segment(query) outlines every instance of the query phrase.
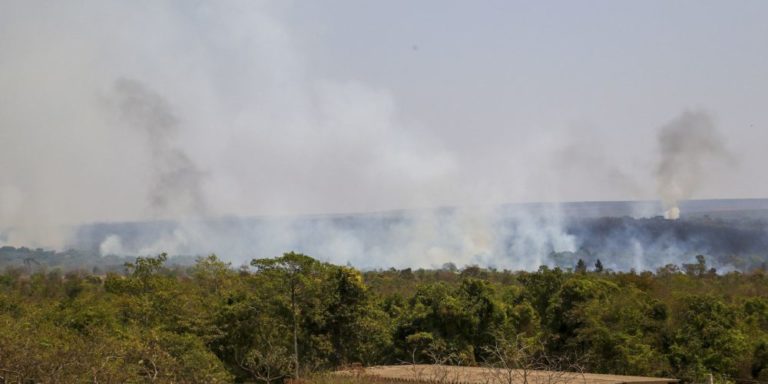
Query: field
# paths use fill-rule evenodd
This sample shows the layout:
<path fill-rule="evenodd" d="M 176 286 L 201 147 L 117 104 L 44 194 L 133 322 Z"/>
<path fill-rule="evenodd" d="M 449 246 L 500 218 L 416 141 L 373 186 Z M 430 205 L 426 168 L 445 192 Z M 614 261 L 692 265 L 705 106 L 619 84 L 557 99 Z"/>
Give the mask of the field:
<path fill-rule="evenodd" d="M 544 371 L 511 369 L 501 369 L 478 367 L 465 367 L 455 366 L 414 364 L 416 365 L 398 365 L 380 366 L 339 371 L 332 376 L 330 382 L 365 382 L 398 383 L 402 382 L 423 383 L 485 384 L 505 383 L 510 384 L 618 384 L 622 383 L 647 384 L 677 383 L 676 379 L 598 374 L 575 372 Z"/>

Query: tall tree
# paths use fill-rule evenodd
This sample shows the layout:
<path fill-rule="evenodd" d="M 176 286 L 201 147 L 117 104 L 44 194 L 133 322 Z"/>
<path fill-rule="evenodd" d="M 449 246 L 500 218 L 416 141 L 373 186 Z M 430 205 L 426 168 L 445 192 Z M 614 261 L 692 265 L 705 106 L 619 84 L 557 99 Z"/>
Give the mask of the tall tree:
<path fill-rule="evenodd" d="M 595 272 L 600 273 L 602 273 L 604 269 L 604 267 L 602 263 L 599 259 L 597 259 L 594 266 L 595 266 Z"/>
<path fill-rule="evenodd" d="M 577 263 L 575 267 L 575 272 L 583 274 L 587 272 L 587 268 L 586 264 L 583 259 L 578 259 Z"/>
<path fill-rule="evenodd" d="M 300 377 L 299 350 L 298 345 L 299 321 L 301 310 L 299 306 L 299 299 L 312 285 L 312 277 L 321 274 L 324 265 L 311 257 L 299 253 L 291 252 L 285 254 L 281 257 L 269 259 L 255 259 L 251 261 L 251 265 L 257 269 L 257 273 L 264 274 L 278 278 L 282 281 L 289 297 L 290 309 L 292 318 L 295 379 Z"/>

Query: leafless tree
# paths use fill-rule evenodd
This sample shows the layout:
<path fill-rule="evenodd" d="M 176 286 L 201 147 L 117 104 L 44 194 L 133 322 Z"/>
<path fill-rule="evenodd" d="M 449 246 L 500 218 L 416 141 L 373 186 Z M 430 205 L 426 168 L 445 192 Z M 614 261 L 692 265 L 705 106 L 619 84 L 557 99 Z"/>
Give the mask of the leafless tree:
<path fill-rule="evenodd" d="M 485 366 L 487 367 L 487 381 L 491 383 L 518 384 L 572 384 L 584 380 L 584 369 L 579 360 L 571 356 L 560 355 L 554 356 L 547 353 L 542 343 L 518 334 L 513 337 L 502 334 L 498 334 L 495 338 L 495 343 L 484 349 L 488 356 Z"/>
<path fill-rule="evenodd" d="M 439 383 L 455 384 L 462 382 L 463 372 L 466 368 L 468 362 L 463 358 L 461 354 L 442 345 L 433 344 L 426 352 L 426 354 L 432 363 L 428 370 L 427 379 L 432 382 Z"/>
<path fill-rule="evenodd" d="M 237 357 L 238 366 L 249 373 L 253 379 L 268 384 L 283 379 L 293 368 L 293 360 L 288 351 L 285 347 L 272 345 L 268 343 L 262 348 L 249 350 L 243 354 Z"/>

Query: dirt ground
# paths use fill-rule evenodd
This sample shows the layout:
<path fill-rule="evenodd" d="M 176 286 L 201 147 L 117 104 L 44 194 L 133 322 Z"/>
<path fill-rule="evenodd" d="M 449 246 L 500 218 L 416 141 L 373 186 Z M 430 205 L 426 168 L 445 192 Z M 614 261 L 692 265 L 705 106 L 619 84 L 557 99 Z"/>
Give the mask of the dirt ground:
<path fill-rule="evenodd" d="M 509 370 L 474 367 L 466 367 L 435 365 L 399 365 L 395 366 L 378 366 L 337 372 L 338 375 L 358 378 L 365 382 L 403 382 L 428 383 L 481 384 L 613 384 L 629 383 L 634 384 L 656 384 L 677 383 L 675 379 L 646 377 L 613 375 L 565 372 Z"/>

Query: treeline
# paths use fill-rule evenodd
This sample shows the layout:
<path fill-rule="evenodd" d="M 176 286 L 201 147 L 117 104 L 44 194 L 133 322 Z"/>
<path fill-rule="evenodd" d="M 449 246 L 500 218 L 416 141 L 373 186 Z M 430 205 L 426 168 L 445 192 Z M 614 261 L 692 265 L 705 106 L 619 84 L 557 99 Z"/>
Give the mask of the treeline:
<path fill-rule="evenodd" d="M 58 251 L 39 248 L 0 246 L 0 270 L 10 271 L 12 273 L 31 274 L 37 272 L 57 269 L 64 272 L 86 270 L 92 274 L 101 275 L 111 272 L 122 272 L 126 262 L 134 262 L 137 257 L 129 256 L 107 255 L 103 256 L 96 250 L 70 249 L 62 251 Z M 186 267 L 195 263 L 196 257 L 181 255 L 175 255 L 167 261 L 170 266 L 179 267 Z"/>
<path fill-rule="evenodd" d="M 582 262 L 570 270 L 542 267 L 536 272 L 499 271 L 472 266 L 459 269 L 450 264 L 439 270 L 394 270 L 361 272 L 352 268 L 324 263 L 301 254 L 289 253 L 278 258 L 253 260 L 250 266 L 234 269 L 214 256 L 199 259 L 191 268 L 168 268 L 165 255 L 128 262 L 123 272 L 98 275 L 87 272 L 33 272 L 11 269 L 0 276 L 0 382 L 270 382 L 356 364 L 442 363 L 472 365 L 526 364 L 546 356 L 549 360 L 566 357 L 587 372 L 676 377 L 688 382 L 700 382 L 711 373 L 719 381 L 768 380 L 768 275 L 762 270 L 716 274 L 700 256 L 695 263 L 679 266 L 669 265 L 653 273 L 616 273 Z"/>

